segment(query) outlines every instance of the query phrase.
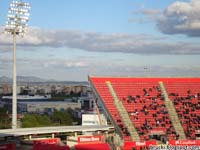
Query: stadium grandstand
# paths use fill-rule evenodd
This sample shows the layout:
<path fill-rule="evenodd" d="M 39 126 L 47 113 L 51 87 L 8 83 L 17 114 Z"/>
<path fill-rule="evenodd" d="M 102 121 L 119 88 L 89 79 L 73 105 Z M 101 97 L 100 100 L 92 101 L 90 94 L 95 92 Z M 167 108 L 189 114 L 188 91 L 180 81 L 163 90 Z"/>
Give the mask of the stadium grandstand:
<path fill-rule="evenodd" d="M 41 128 L 41 133 L 51 132 L 55 137 L 44 139 L 31 139 L 31 149 L 36 150 L 87 150 L 122 150 L 167 149 L 174 149 L 182 147 L 184 149 L 200 149 L 200 78 L 159 78 L 113 77 L 89 77 L 88 79 L 96 98 L 96 103 L 99 108 L 99 123 L 100 121 L 102 112 L 108 120 L 108 126 L 104 126 L 100 124 L 95 129 L 85 127 L 83 132 L 81 132 L 83 126 L 77 127 L 70 130 L 70 127 L 60 132 L 66 132 L 71 133 L 66 136 L 67 141 L 64 145 L 63 141 L 59 138 L 55 136 L 57 134 L 59 134 L 59 127 L 55 128 L 50 128 L 45 131 Z M 4 146 L 4 150 L 10 149 L 15 150 L 17 145 L 8 144 Z M 32 133 L 34 137 L 33 129 L 29 129 L 25 132 Z M 15 134 L 21 134 L 20 128 Z M 73 136 L 70 135 L 77 134 L 77 130 L 81 134 Z M 12 133 L 12 131 L 4 131 L 4 136 L 7 132 Z M 0 145 L 0 149 L 3 149 L 1 143 Z M 91 133 L 92 129 L 95 132 Z"/>
<path fill-rule="evenodd" d="M 89 77 L 89 81 L 92 88 L 102 105 L 105 111 L 105 113 L 115 127 L 116 131 L 124 143 L 128 143 L 131 141 L 142 143 L 154 140 L 159 144 L 163 143 L 167 144 L 175 141 L 179 141 L 175 143 L 183 143 L 187 141 L 192 141 L 199 142 L 200 126 L 200 78 L 126 78 L 104 77 Z"/>

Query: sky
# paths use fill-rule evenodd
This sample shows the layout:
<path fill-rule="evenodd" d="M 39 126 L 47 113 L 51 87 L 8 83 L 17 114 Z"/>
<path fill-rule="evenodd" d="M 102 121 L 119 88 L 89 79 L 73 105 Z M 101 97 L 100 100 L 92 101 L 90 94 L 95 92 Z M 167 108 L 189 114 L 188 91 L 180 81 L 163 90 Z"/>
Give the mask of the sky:
<path fill-rule="evenodd" d="M 23 0 L 31 4 L 30 19 L 28 25 L 27 32 L 24 37 L 17 37 L 17 75 L 26 76 L 34 76 L 46 79 L 54 79 L 60 81 L 86 81 L 88 76 L 146 76 L 190 76 L 199 77 L 200 71 L 200 0 L 61 0 L 57 1 L 51 0 Z M 11 0 L 0 0 L 0 76 L 5 76 L 12 77 L 12 36 L 3 33 L 5 24 L 7 20 L 7 14 Z"/>

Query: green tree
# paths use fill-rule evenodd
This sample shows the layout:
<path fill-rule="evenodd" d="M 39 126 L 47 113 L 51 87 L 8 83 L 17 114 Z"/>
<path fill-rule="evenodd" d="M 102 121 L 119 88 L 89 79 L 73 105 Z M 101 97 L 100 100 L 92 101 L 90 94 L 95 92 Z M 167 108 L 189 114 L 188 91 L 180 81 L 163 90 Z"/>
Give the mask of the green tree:
<path fill-rule="evenodd" d="M 27 115 L 26 114 L 22 120 L 22 127 L 26 128 L 27 127 L 37 127 L 38 125 L 38 123 L 35 116 L 36 115 L 28 114 Z"/>
<path fill-rule="evenodd" d="M 11 119 L 9 119 L 9 114 L 8 116 L 7 109 L 5 108 L 0 108 L 0 129 L 3 129 L 10 128 Z"/>
<path fill-rule="evenodd" d="M 50 126 L 52 124 L 50 118 L 48 116 L 44 115 L 36 115 L 36 117 L 35 115 L 36 119 L 39 124 L 39 126 Z"/>
<path fill-rule="evenodd" d="M 22 120 L 22 126 L 23 128 L 32 127 L 39 127 L 50 126 L 61 125 L 63 126 L 72 125 L 73 121 L 77 121 L 77 120 L 73 118 L 69 112 L 65 111 L 64 112 L 55 110 L 53 114 L 51 116 L 36 114 L 29 114 L 25 115 L 23 119 Z"/>
<path fill-rule="evenodd" d="M 45 115 L 33 114 L 27 114 L 22 120 L 22 127 L 26 128 L 27 127 L 39 127 L 50 126 L 52 125 L 51 121 L 49 117 Z"/>
<path fill-rule="evenodd" d="M 67 112 L 63 112 L 55 110 L 52 116 L 51 117 L 52 122 L 56 124 L 63 125 L 72 125 L 73 120 L 72 119 L 71 115 Z"/>

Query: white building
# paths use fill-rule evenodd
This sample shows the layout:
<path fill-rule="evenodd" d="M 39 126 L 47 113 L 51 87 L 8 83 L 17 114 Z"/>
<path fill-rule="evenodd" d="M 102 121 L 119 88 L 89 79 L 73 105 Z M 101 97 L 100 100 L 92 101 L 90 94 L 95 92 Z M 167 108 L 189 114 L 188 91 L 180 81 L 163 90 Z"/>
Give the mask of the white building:
<path fill-rule="evenodd" d="M 103 114 L 97 115 L 99 114 L 82 114 L 82 125 L 100 125 L 100 124 L 100 119 L 102 124 L 101 125 L 107 125 L 107 121 L 104 115 Z"/>
<path fill-rule="evenodd" d="M 46 101 L 48 102 L 19 102 L 18 104 L 18 108 L 20 112 L 37 113 L 42 113 L 46 112 L 49 113 L 54 111 L 54 109 L 58 110 L 59 111 L 63 111 L 69 109 L 67 108 L 76 109 L 81 109 L 81 105 L 80 103 L 66 102 L 52 102 Z"/>
<path fill-rule="evenodd" d="M 23 100 L 21 101 L 25 100 L 23 101 L 28 100 L 32 101 L 37 100 L 42 100 L 40 101 L 45 100 L 51 99 L 51 95 L 43 95 L 45 96 L 37 95 L 32 95 L 34 96 L 26 95 L 17 95 L 17 100 L 20 100 L 18 101 Z M 8 100 L 12 100 L 12 96 L 3 96 L 2 99 Z"/>

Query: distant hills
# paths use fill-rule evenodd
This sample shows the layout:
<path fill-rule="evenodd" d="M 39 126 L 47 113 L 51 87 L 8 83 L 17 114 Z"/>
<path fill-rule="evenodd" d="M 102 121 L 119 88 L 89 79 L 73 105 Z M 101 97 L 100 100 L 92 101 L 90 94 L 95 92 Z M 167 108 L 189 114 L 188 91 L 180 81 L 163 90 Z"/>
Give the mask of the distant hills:
<path fill-rule="evenodd" d="M 17 82 L 46 82 L 47 80 L 32 76 L 17 76 Z M 7 83 L 12 82 L 12 78 L 6 77 L 7 76 L 3 76 L 1 77 L 0 78 L 0 82 L 4 82 Z"/>
<path fill-rule="evenodd" d="M 88 82 L 84 81 L 83 82 L 75 81 L 57 81 L 52 79 L 50 80 L 43 79 L 38 77 L 32 76 L 17 76 L 17 82 L 20 83 L 56 83 L 71 84 L 88 84 Z M 12 78 L 6 77 L 7 76 L 3 76 L 1 77 L 0 78 L 0 83 L 12 83 Z"/>
<path fill-rule="evenodd" d="M 6 82 L 4 83 L 11 82 L 11 78 L 5 77 L 7 76 L 4 76 L 0 77 L 0 82 Z"/>

